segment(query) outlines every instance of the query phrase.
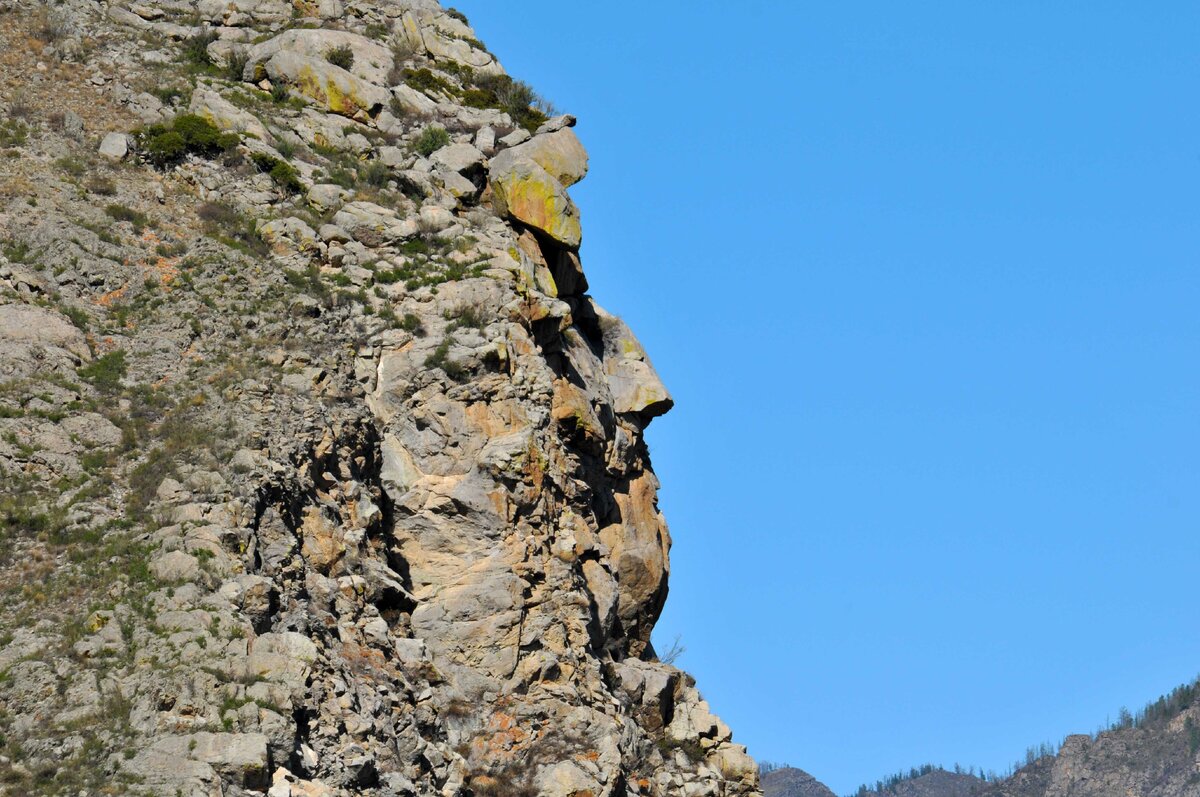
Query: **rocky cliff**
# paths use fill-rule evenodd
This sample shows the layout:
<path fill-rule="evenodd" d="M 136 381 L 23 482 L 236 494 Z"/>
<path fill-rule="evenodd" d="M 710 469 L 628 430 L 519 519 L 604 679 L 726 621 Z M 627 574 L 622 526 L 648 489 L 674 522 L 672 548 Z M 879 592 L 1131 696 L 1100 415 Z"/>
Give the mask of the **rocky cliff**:
<path fill-rule="evenodd" d="M 507 76 L 461 14 L 429 0 L 3 1 L 0 8 L 0 668 L 0 793 L 15 795 L 545 795 L 549 797 L 757 795 L 757 770 L 684 673 L 658 660 L 649 639 L 667 594 L 669 538 L 642 432 L 673 403 L 627 325 L 591 300 L 579 253 L 583 227 L 567 190 L 588 172 L 572 117 L 555 115 L 526 85 Z"/>

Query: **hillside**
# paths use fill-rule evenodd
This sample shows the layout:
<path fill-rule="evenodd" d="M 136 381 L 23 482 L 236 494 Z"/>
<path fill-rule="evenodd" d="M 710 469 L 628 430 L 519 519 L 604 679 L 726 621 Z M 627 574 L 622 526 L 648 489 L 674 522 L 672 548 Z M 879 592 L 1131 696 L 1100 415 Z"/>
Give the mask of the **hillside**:
<path fill-rule="evenodd" d="M 764 797 L 836 797 L 830 789 L 807 772 L 793 767 L 784 766 L 779 768 L 764 772 L 761 778 L 761 783 Z"/>
<path fill-rule="evenodd" d="M 989 775 L 987 781 L 971 774 L 943 770 L 929 765 L 891 777 L 872 786 L 862 786 L 854 797 L 1110 797 L 1114 795 L 1137 795 L 1141 797 L 1194 797 L 1200 790 L 1200 681 L 1178 687 L 1134 714 L 1122 709 L 1118 721 L 1101 733 L 1068 735 L 1060 747 L 1045 745 L 1027 750 L 1024 763 L 1013 767 L 1006 776 Z M 768 766 L 761 783 L 765 797 L 823 797 L 830 791 L 806 772 L 789 767 L 775 768 Z"/>
<path fill-rule="evenodd" d="M 1200 682 L 1179 687 L 1134 715 L 1122 710 L 1122 718 L 1110 729 L 1094 735 L 1080 734 L 1068 736 L 1056 754 L 1042 756 L 1017 769 L 1011 776 L 981 791 L 981 797 L 1104 797 L 1115 794 L 1134 794 L 1140 797 L 1189 797 L 1200 793 L 1200 706 L 1196 702 L 1200 692 Z"/>
<path fill-rule="evenodd" d="M 603 795 L 757 795 L 757 769 L 684 672 L 659 661 L 649 638 L 667 595 L 669 538 L 642 432 L 673 403 L 632 331 L 591 299 L 579 254 L 583 226 L 567 189 L 586 175 L 589 161 L 569 116 L 557 114 L 528 86 L 508 76 L 462 15 L 431 0 L 179 0 L 157 3 L 0 1 L 0 557 L 0 795 L 378 795 L 599 797 Z"/>

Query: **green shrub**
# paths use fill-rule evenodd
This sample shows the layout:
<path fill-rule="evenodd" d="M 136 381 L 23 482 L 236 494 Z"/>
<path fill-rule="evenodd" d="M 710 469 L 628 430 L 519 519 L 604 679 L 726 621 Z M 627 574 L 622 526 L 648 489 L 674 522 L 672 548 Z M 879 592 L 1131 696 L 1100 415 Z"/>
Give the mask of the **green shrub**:
<path fill-rule="evenodd" d="M 267 173 L 278 186 L 288 193 L 299 193 L 304 187 L 295 168 L 291 164 L 265 153 L 253 153 L 251 158 L 257 168 L 261 171 Z"/>
<path fill-rule="evenodd" d="M 126 353 L 119 349 L 95 359 L 89 364 L 78 369 L 79 376 L 86 380 L 103 393 L 111 394 L 116 392 L 121 386 L 121 381 L 127 373 Z"/>
<path fill-rule="evenodd" d="M 150 162 L 161 168 L 177 162 L 190 152 L 209 157 L 232 152 L 240 142 L 240 137 L 235 133 L 223 133 L 212 123 L 203 117 L 193 114 L 182 114 L 174 119 L 170 126 L 158 124 L 144 129 L 138 133 L 139 144 L 144 155 Z"/>
<path fill-rule="evenodd" d="M 326 60 L 333 65 L 346 70 L 352 69 L 355 59 L 353 49 L 348 45 L 342 45 L 325 52 Z"/>
<path fill-rule="evenodd" d="M 202 222 L 206 234 L 229 247 L 254 255 L 266 255 L 269 249 L 256 230 L 253 221 L 227 205 L 213 202 L 205 202 L 197 210 L 197 216 Z"/>
<path fill-rule="evenodd" d="M 171 106 L 175 101 L 183 98 L 184 92 L 179 88 L 175 86 L 164 86 L 153 89 L 151 93 L 161 101 L 165 105 Z"/>
<path fill-rule="evenodd" d="M 450 328 L 451 331 L 461 328 L 470 328 L 482 330 L 487 326 L 487 320 L 484 316 L 476 307 L 468 305 L 461 308 L 456 315 L 447 315 L 447 319 L 453 319 Z"/>
<path fill-rule="evenodd" d="M 455 8 L 452 7 L 447 9 L 446 13 L 450 16 L 458 20 L 464 24 L 469 25 L 468 17 L 463 13 Z"/>
<path fill-rule="evenodd" d="M 135 233 L 139 234 L 149 223 L 148 217 L 144 214 L 131 208 L 117 204 L 109 204 L 105 209 L 106 214 L 111 218 L 119 222 L 128 222 L 133 226 Z"/>
<path fill-rule="evenodd" d="M 440 369 L 451 379 L 455 381 L 461 381 L 466 374 L 466 369 L 460 364 L 450 359 L 448 355 L 452 344 L 451 338 L 447 336 L 425 360 L 424 366 L 429 369 Z"/>
<path fill-rule="evenodd" d="M 390 178 L 390 171 L 384 164 L 377 161 L 371 161 L 360 166 L 358 172 L 359 180 L 366 185 L 377 188 L 385 188 Z"/>
<path fill-rule="evenodd" d="M 460 77 L 468 88 L 461 93 L 462 102 L 470 107 L 499 109 L 509 114 L 516 124 L 533 132 L 553 113 L 553 106 L 534 91 L 530 85 L 507 75 L 483 74 L 463 70 Z"/>
<path fill-rule="evenodd" d="M 83 176 L 87 170 L 87 164 L 77 157 L 72 156 L 70 157 L 63 157 L 56 160 L 54 164 L 67 174 L 77 178 Z"/>
<path fill-rule="evenodd" d="M 208 53 L 208 46 L 217 40 L 218 34 L 211 30 L 205 30 L 185 40 L 184 45 L 184 57 L 187 62 L 199 66 L 210 66 L 212 61 Z"/>
<path fill-rule="evenodd" d="M 284 161 L 280 161 L 270 170 L 269 175 L 276 184 L 289 193 L 300 193 L 304 188 L 303 184 L 300 180 L 297 172 L 292 165 Z"/>
<path fill-rule="evenodd" d="M 422 333 L 424 329 L 423 325 L 419 317 L 411 313 L 407 313 L 399 321 L 398 327 L 405 331 L 415 334 Z"/>
<path fill-rule="evenodd" d="M 276 104 L 285 104 L 288 100 L 290 95 L 288 87 L 281 82 L 272 84 L 270 93 L 272 101 Z"/>
<path fill-rule="evenodd" d="M 418 69 L 404 69 L 401 73 L 401 77 L 404 83 L 410 87 L 424 93 L 438 92 L 451 96 L 456 96 L 458 92 L 452 84 L 439 75 L 434 74 L 430 69 L 423 67 Z"/>
<path fill-rule="evenodd" d="M 229 53 L 225 69 L 225 74 L 228 79 L 232 81 L 241 81 L 243 78 L 244 71 L 249 61 L 249 55 L 245 49 L 239 47 L 234 49 Z"/>
<path fill-rule="evenodd" d="M 366 27 L 365 33 L 368 38 L 379 40 L 385 40 L 390 33 L 390 29 L 388 25 L 383 23 L 369 23 Z"/>
<path fill-rule="evenodd" d="M 141 143 L 142 152 L 151 163 L 161 168 L 180 160 L 187 151 L 187 145 L 183 136 L 176 132 L 169 130 L 146 136 Z"/>
<path fill-rule="evenodd" d="M 193 114 L 183 114 L 175 118 L 173 125 L 174 131 L 182 135 L 189 151 L 193 151 L 204 155 L 211 156 L 234 149 L 241 140 L 235 133 L 223 133 L 213 123 L 201 116 Z"/>
<path fill-rule="evenodd" d="M 414 144 L 415 149 L 424 157 L 428 157 L 438 150 L 450 144 L 450 136 L 444 128 L 437 126 L 429 126 L 424 129 Z"/>
<path fill-rule="evenodd" d="M 27 143 L 29 129 L 27 125 L 15 119 L 10 119 L 0 123 L 0 148 L 20 147 Z"/>

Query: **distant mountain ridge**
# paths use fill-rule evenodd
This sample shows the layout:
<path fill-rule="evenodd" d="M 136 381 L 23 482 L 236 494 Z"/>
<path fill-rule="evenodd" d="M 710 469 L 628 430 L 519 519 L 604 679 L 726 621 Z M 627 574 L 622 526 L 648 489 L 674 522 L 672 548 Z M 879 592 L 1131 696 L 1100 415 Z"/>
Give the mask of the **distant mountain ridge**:
<path fill-rule="evenodd" d="M 811 775 L 803 770 L 787 766 L 775 768 L 764 768 L 761 778 L 761 786 L 765 797 L 836 797 L 835 793 Z"/>
<path fill-rule="evenodd" d="M 862 786 L 853 797 L 972 797 L 980 793 L 987 784 L 983 779 L 967 774 L 927 766 L 917 770 L 913 770 L 914 774 L 895 777 L 878 783 L 873 791 Z M 787 766 L 764 768 L 761 780 L 764 797 L 836 797 L 835 793 L 824 784 L 803 770 Z"/>
<path fill-rule="evenodd" d="M 972 774 L 922 767 L 915 776 L 894 777 L 876 784 L 875 789 L 863 786 L 853 797 L 1200 797 L 1200 680 L 1177 688 L 1133 715 L 1123 708 L 1116 723 L 1100 733 L 1071 735 L 1057 748 L 1046 744 L 1028 751 L 1024 763 L 1004 778 L 985 780 Z M 764 797 L 826 797 L 833 792 L 803 770 L 784 767 L 763 770 L 762 783 Z"/>

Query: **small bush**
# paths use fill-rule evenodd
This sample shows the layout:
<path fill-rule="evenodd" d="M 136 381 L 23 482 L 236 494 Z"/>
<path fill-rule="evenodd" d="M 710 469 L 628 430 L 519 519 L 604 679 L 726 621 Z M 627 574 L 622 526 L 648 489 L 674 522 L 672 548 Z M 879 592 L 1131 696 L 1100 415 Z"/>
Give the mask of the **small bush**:
<path fill-rule="evenodd" d="M 270 93 L 272 101 L 276 104 L 284 105 L 288 101 L 290 94 L 288 87 L 281 82 L 272 84 Z"/>
<path fill-rule="evenodd" d="M 223 133 L 213 123 L 201 116 L 193 114 L 184 114 L 175 118 L 172 128 L 183 137 L 189 150 L 210 156 L 231 151 L 241 142 L 236 133 Z"/>
<path fill-rule="evenodd" d="M 170 106 L 176 101 L 183 98 L 184 92 L 179 88 L 175 86 L 164 86 L 153 89 L 151 93 L 165 105 Z"/>
<path fill-rule="evenodd" d="M 41 11 L 36 18 L 34 34 L 40 40 L 47 43 L 55 43 L 66 37 L 70 33 L 68 20 L 63 13 L 55 11 Z"/>
<path fill-rule="evenodd" d="M 205 202 L 197 210 L 197 216 L 202 222 L 206 234 L 229 247 L 255 255 L 265 255 L 268 251 L 268 247 L 256 231 L 252 220 L 242 215 L 230 206 L 213 202 Z"/>
<path fill-rule="evenodd" d="M 187 151 L 187 144 L 182 135 L 173 131 L 165 131 L 148 136 L 142 140 L 141 147 L 143 154 L 153 164 L 161 168 L 180 160 Z"/>
<path fill-rule="evenodd" d="M 358 172 L 359 179 L 363 184 L 377 188 L 385 188 L 390 178 L 390 171 L 384 164 L 377 161 L 371 161 L 360 166 Z"/>
<path fill-rule="evenodd" d="M 299 193 L 304 187 L 295 168 L 287 162 L 264 153 L 253 153 L 251 158 L 257 168 L 261 171 L 267 173 L 278 186 L 288 193 Z"/>
<path fill-rule="evenodd" d="M 460 364 L 450 359 L 449 354 L 453 339 L 447 336 L 425 360 L 424 365 L 427 369 L 440 369 L 451 379 L 455 381 L 461 381 L 466 374 L 466 369 Z"/>
<path fill-rule="evenodd" d="M 117 188 L 116 184 L 111 178 L 103 177 L 92 177 L 85 184 L 86 190 L 90 193 L 102 196 L 114 196 L 117 192 Z"/>
<path fill-rule="evenodd" d="M 450 16 L 466 25 L 469 25 L 469 19 L 465 14 L 453 7 L 447 9 L 446 13 Z"/>
<path fill-rule="evenodd" d="M 208 52 L 208 46 L 217 40 L 218 34 L 211 30 L 205 30 L 185 40 L 184 45 L 184 57 L 187 62 L 199 66 L 212 66 L 212 61 Z"/>
<path fill-rule="evenodd" d="M 240 137 L 235 133 L 224 133 L 212 123 L 203 117 L 193 114 L 182 114 L 174 119 L 170 126 L 162 125 L 153 125 L 139 132 L 138 139 L 143 154 L 151 163 L 161 168 L 180 161 L 184 155 L 190 152 L 209 157 L 232 152 L 240 142 Z"/>
<path fill-rule="evenodd" d="M 365 33 L 368 38 L 379 40 L 385 40 L 390 33 L 390 29 L 388 25 L 383 23 L 369 23 L 366 27 Z"/>
<path fill-rule="evenodd" d="M 481 330 L 485 328 L 487 324 L 487 320 L 481 312 L 474 306 L 467 305 L 458 310 L 456 315 L 448 314 L 447 318 L 452 318 L 451 330 L 462 328 L 471 328 Z"/>
<path fill-rule="evenodd" d="M 63 157 L 56 160 L 54 164 L 67 174 L 73 177 L 81 177 L 87 172 L 87 164 L 77 157 Z"/>
<path fill-rule="evenodd" d="M 432 93 L 440 93 L 454 97 L 457 93 L 455 87 L 441 76 L 433 73 L 430 69 L 424 67 L 417 69 L 403 69 L 400 75 L 404 83 L 414 89 L 427 94 Z"/>
<path fill-rule="evenodd" d="M 117 350 L 97 358 L 92 362 L 78 369 L 79 376 L 86 380 L 103 393 L 109 394 L 114 393 L 120 388 L 122 380 L 127 372 L 126 355 L 124 350 Z"/>
<path fill-rule="evenodd" d="M 131 224 L 136 232 L 140 234 L 141 230 L 149 223 L 148 217 L 144 214 L 131 208 L 117 204 L 110 204 L 105 209 L 106 214 L 111 218 L 119 222 L 127 222 Z"/>
<path fill-rule="evenodd" d="M 239 47 L 232 50 L 229 55 L 225 68 L 225 74 L 228 79 L 232 81 L 241 81 L 246 67 L 249 61 L 249 57 L 248 52 L 244 49 Z"/>
<path fill-rule="evenodd" d="M 352 69 L 355 61 L 353 49 L 348 45 L 341 45 L 326 52 L 326 60 L 333 65 L 346 70 Z"/>
<path fill-rule="evenodd" d="M 437 126 L 429 126 L 424 129 L 414 144 L 415 150 L 424 157 L 428 157 L 438 150 L 450 144 L 450 136 L 444 128 Z"/>
<path fill-rule="evenodd" d="M 10 148 L 23 146 L 27 143 L 29 130 L 27 125 L 14 118 L 0 122 L 0 148 Z M 10 109 L 10 113 L 16 114 L 15 109 Z M 19 106 L 14 106 L 19 109 Z"/>

